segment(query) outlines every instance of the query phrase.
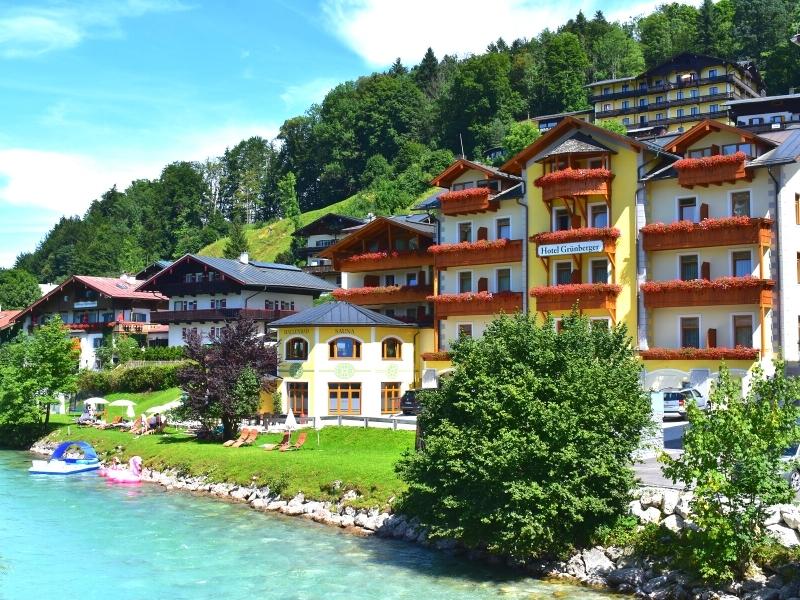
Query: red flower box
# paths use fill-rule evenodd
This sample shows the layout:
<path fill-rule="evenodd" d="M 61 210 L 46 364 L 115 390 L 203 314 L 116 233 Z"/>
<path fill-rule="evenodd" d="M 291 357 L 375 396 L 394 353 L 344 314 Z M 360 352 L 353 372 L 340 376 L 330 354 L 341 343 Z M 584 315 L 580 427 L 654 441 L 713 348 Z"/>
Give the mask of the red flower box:
<path fill-rule="evenodd" d="M 451 352 L 443 351 L 439 351 L 435 352 L 426 352 L 421 354 L 422 359 L 425 361 L 447 361 L 451 360 L 452 356 Z"/>
<path fill-rule="evenodd" d="M 570 310 L 577 303 L 580 309 L 599 309 L 614 310 L 616 306 L 616 298 L 622 290 L 621 286 L 616 284 L 598 284 L 584 283 L 582 284 L 567 284 L 551 286 L 541 286 L 533 288 L 529 291 L 530 296 L 537 299 L 537 312 L 548 312 Z"/>
<path fill-rule="evenodd" d="M 682 280 L 650 281 L 646 282 L 641 285 L 641 290 L 646 293 L 658 293 L 670 291 L 680 291 L 703 290 L 707 289 L 720 290 L 750 288 L 761 288 L 768 284 L 772 285 L 771 281 L 755 278 L 750 276 L 740 277 L 730 277 L 726 276 L 711 280 L 700 279 L 688 280 Z"/>
<path fill-rule="evenodd" d="M 426 297 L 432 290 L 432 286 L 386 286 L 382 287 L 364 287 L 334 290 L 332 294 L 335 299 L 341 301 L 347 301 L 358 305 L 426 302 Z"/>
<path fill-rule="evenodd" d="M 430 296 L 426 299 L 435 303 L 438 317 L 445 318 L 449 316 L 497 314 L 502 312 L 511 313 L 522 309 L 522 292 L 503 292 L 493 293 L 486 291 L 455 294 L 443 294 L 436 296 Z"/>
<path fill-rule="evenodd" d="M 719 155 L 697 158 L 685 158 L 677 161 L 672 165 L 678 173 L 678 181 L 680 185 L 688 187 L 698 185 L 721 184 L 727 182 L 732 182 L 746 177 L 744 164 L 747 157 L 742 151 L 731 155 Z"/>
<path fill-rule="evenodd" d="M 694 158 L 685 158 L 677 161 L 672 165 L 676 170 L 710 169 L 714 168 L 718 166 L 742 163 L 746 160 L 746 154 L 740 151 L 730 155 L 715 155 L 706 157 Z"/>
<path fill-rule="evenodd" d="M 644 360 L 757 360 L 759 353 L 757 349 L 738 346 L 734 348 L 680 348 L 676 349 L 660 348 L 653 348 L 646 350 L 640 351 L 640 357 Z"/>
<path fill-rule="evenodd" d="M 542 189 L 542 197 L 544 201 L 550 201 L 557 198 L 577 196 L 595 195 L 608 195 L 608 186 L 613 174 L 607 169 L 574 169 L 568 168 L 544 175 L 535 180 L 534 184 Z"/>
<path fill-rule="evenodd" d="M 408 251 L 386 251 L 370 252 L 336 259 L 335 266 L 338 270 L 345 272 L 360 272 L 380 269 L 407 268 L 415 268 L 433 264 L 432 257 L 424 250 L 410 250 Z"/>
<path fill-rule="evenodd" d="M 644 250 L 651 251 L 748 244 L 771 245 L 773 220 L 764 218 L 740 217 L 705 219 L 697 224 L 691 221 L 679 221 L 668 224 L 658 222 L 646 225 L 641 229 Z"/>
<path fill-rule="evenodd" d="M 641 290 L 644 295 L 645 307 L 650 308 L 752 304 L 768 307 L 772 305 L 772 293 L 774 281 L 749 277 L 723 277 L 712 280 L 699 279 L 686 281 L 682 280 L 654 281 L 647 282 L 641 285 Z"/>
<path fill-rule="evenodd" d="M 618 295 L 621 291 L 621 286 L 616 284 L 602 284 L 583 283 L 579 284 L 566 284 L 550 286 L 543 286 L 535 287 L 530 290 L 530 296 L 537 298 L 541 298 L 563 296 L 570 296 L 588 294 L 611 294 Z"/>
<path fill-rule="evenodd" d="M 522 260 L 522 240 L 499 239 L 491 241 L 487 240 L 479 240 L 475 242 L 464 242 L 453 244 L 442 244 L 429 247 L 428 251 L 433 254 L 435 258 L 434 263 L 437 268 L 445 268 L 455 266 L 459 266 L 513 262 L 518 262 Z"/>
<path fill-rule="evenodd" d="M 496 210 L 496 203 L 490 203 L 490 196 L 491 190 L 488 188 L 470 188 L 458 191 L 442 193 L 439 197 L 440 205 L 442 213 L 446 215 L 453 215 L 466 214 L 472 212 L 483 212 L 489 210 Z"/>
<path fill-rule="evenodd" d="M 473 242 L 463 242 L 452 244 L 445 244 L 433 245 L 428 248 L 428 252 L 435 254 L 440 254 L 470 251 L 479 251 L 504 247 L 509 243 L 509 239 L 499 239 L 494 241 L 484 240 L 480 240 Z"/>
<path fill-rule="evenodd" d="M 614 241 L 621 236 L 620 229 L 608 227 L 603 228 L 587 227 L 580 228 L 540 233 L 530 237 L 530 241 L 541 245 L 548 244 L 588 241 L 595 240 Z"/>

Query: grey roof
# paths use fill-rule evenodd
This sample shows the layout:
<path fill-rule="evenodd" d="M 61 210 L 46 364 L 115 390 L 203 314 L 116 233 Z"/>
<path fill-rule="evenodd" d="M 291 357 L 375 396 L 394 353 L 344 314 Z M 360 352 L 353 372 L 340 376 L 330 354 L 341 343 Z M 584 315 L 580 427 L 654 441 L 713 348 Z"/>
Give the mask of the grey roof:
<path fill-rule="evenodd" d="M 524 197 L 524 193 L 523 182 L 521 182 L 507 189 L 502 191 L 495 196 L 494 195 L 494 200 L 501 200 L 516 199 Z"/>
<path fill-rule="evenodd" d="M 564 140 L 555 147 L 538 157 L 539 160 L 548 156 L 563 154 L 574 154 L 604 152 L 614 152 L 609 148 L 591 137 L 578 131 L 568 138 Z"/>
<path fill-rule="evenodd" d="M 647 142 L 652 145 L 656 147 L 661 148 L 666 147 L 670 143 L 682 135 L 683 134 L 669 134 L 648 139 Z"/>
<path fill-rule="evenodd" d="M 448 190 L 440 190 L 423 200 L 413 207 L 413 210 L 423 210 L 434 209 L 439 208 L 439 196 L 444 193 L 447 193 Z"/>
<path fill-rule="evenodd" d="M 609 79 L 597 81 L 588 84 L 583 87 L 592 87 L 598 85 L 617 82 L 628 81 L 633 80 L 637 78 L 637 76 L 628 76 L 630 77 L 625 77 L 613 79 Z"/>
<path fill-rule="evenodd" d="M 530 120 L 535 121 L 539 121 L 549 119 L 558 118 L 562 118 L 567 116 L 571 116 L 592 113 L 594 109 L 588 108 L 583 110 L 564 112 L 530 117 Z"/>
<path fill-rule="evenodd" d="M 749 162 L 747 166 L 758 167 L 782 164 L 794 162 L 800 157 L 800 129 L 791 130 L 791 134 L 777 147 Z"/>
<path fill-rule="evenodd" d="M 311 326 L 380 326 L 403 327 L 415 327 L 415 325 L 403 322 L 369 309 L 346 302 L 337 301 L 324 303 L 272 322 L 270 327 Z"/>
<path fill-rule="evenodd" d="M 731 106 L 756 103 L 760 103 L 781 100 L 800 99 L 800 94 L 784 94 L 786 95 L 765 96 L 750 98 L 745 98 L 726 101 L 724 104 Z"/>
<path fill-rule="evenodd" d="M 435 225 L 432 223 L 421 222 L 417 219 L 421 216 L 426 218 L 426 215 L 399 215 L 388 217 L 388 220 L 395 222 L 409 228 L 419 231 L 419 232 L 432 235 L 435 230 Z"/>
<path fill-rule="evenodd" d="M 331 291 L 337 287 L 324 280 L 308 273 L 295 266 L 271 263 L 261 263 L 255 261 L 245 264 L 238 260 L 196 255 L 188 255 L 193 259 L 217 270 L 247 286 L 260 286 L 293 289 L 300 289 L 315 292 L 324 292 Z"/>

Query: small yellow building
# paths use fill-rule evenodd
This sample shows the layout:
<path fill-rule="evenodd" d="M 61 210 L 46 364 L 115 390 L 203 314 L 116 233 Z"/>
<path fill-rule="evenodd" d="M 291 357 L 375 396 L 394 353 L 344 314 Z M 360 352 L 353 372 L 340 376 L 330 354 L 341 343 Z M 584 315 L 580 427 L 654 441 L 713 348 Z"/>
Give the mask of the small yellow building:
<path fill-rule="evenodd" d="M 278 332 L 279 386 L 284 411 L 291 407 L 294 414 L 314 417 L 338 415 L 376 417 L 398 413 L 401 394 L 420 382 L 419 362 L 415 347 L 419 342 L 420 332 L 417 326 L 347 302 L 328 302 L 271 323 Z"/>

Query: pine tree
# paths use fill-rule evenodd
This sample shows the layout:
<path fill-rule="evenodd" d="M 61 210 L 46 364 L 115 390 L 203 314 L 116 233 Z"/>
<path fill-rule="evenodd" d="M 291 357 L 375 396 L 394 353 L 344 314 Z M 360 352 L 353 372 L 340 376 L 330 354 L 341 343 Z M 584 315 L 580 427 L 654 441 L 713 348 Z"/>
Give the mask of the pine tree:
<path fill-rule="evenodd" d="M 296 178 L 293 172 L 289 172 L 279 180 L 277 185 L 278 189 L 279 200 L 281 208 L 282 216 L 291 220 L 294 224 L 295 228 L 299 228 L 300 224 L 299 220 L 301 215 L 296 189 Z"/>
<path fill-rule="evenodd" d="M 709 55 L 715 55 L 718 47 L 718 25 L 715 18 L 715 10 L 713 0 L 704 0 L 698 11 L 697 28 L 697 32 L 698 52 Z"/>
<path fill-rule="evenodd" d="M 439 85 L 439 63 L 432 49 L 429 46 L 422 60 L 415 69 L 413 76 L 417 86 L 430 98 L 437 96 Z"/>
<path fill-rule="evenodd" d="M 398 76 L 402 76 L 407 74 L 408 72 L 407 68 L 402 64 L 400 57 L 398 57 L 392 65 L 389 71 L 389 75 L 397 77 Z"/>
<path fill-rule="evenodd" d="M 249 245 L 242 222 L 238 219 L 234 219 L 230 224 L 228 240 L 225 245 L 223 252 L 224 257 L 230 259 L 237 259 L 240 255 L 249 251 Z"/>

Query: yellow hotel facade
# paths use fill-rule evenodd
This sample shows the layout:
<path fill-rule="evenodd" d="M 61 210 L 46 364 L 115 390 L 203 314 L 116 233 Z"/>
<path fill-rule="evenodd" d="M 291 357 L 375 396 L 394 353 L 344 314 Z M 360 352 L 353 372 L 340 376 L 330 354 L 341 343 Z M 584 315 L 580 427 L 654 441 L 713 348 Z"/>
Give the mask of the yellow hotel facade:
<path fill-rule="evenodd" d="M 342 414 L 372 416 L 397 412 L 399 395 L 409 388 L 432 387 L 452 369 L 448 350 L 460 336 L 481 336 L 494 315 L 519 311 L 560 319 L 576 306 L 589 318 L 607 324 L 626 324 L 642 360 L 643 384 L 648 390 L 691 385 L 707 391 L 724 361 L 742 379 L 758 364 L 768 367 L 779 352 L 792 366 L 800 361 L 800 129 L 758 135 L 715 121 L 701 121 L 683 133 L 649 141 L 637 140 L 568 116 L 498 169 L 459 158 L 432 182 L 444 190 L 418 205 L 419 215 L 373 220 L 323 252 L 343 271 L 344 288 L 333 293 L 342 311 L 358 308 L 361 315 L 337 320 L 312 314 L 318 307 L 277 322 L 282 394 L 298 412 L 315 416 Z M 341 336 L 355 341 L 343 343 L 341 354 L 336 346 Z M 384 347 L 386 339 L 397 339 L 389 350 Z"/>

